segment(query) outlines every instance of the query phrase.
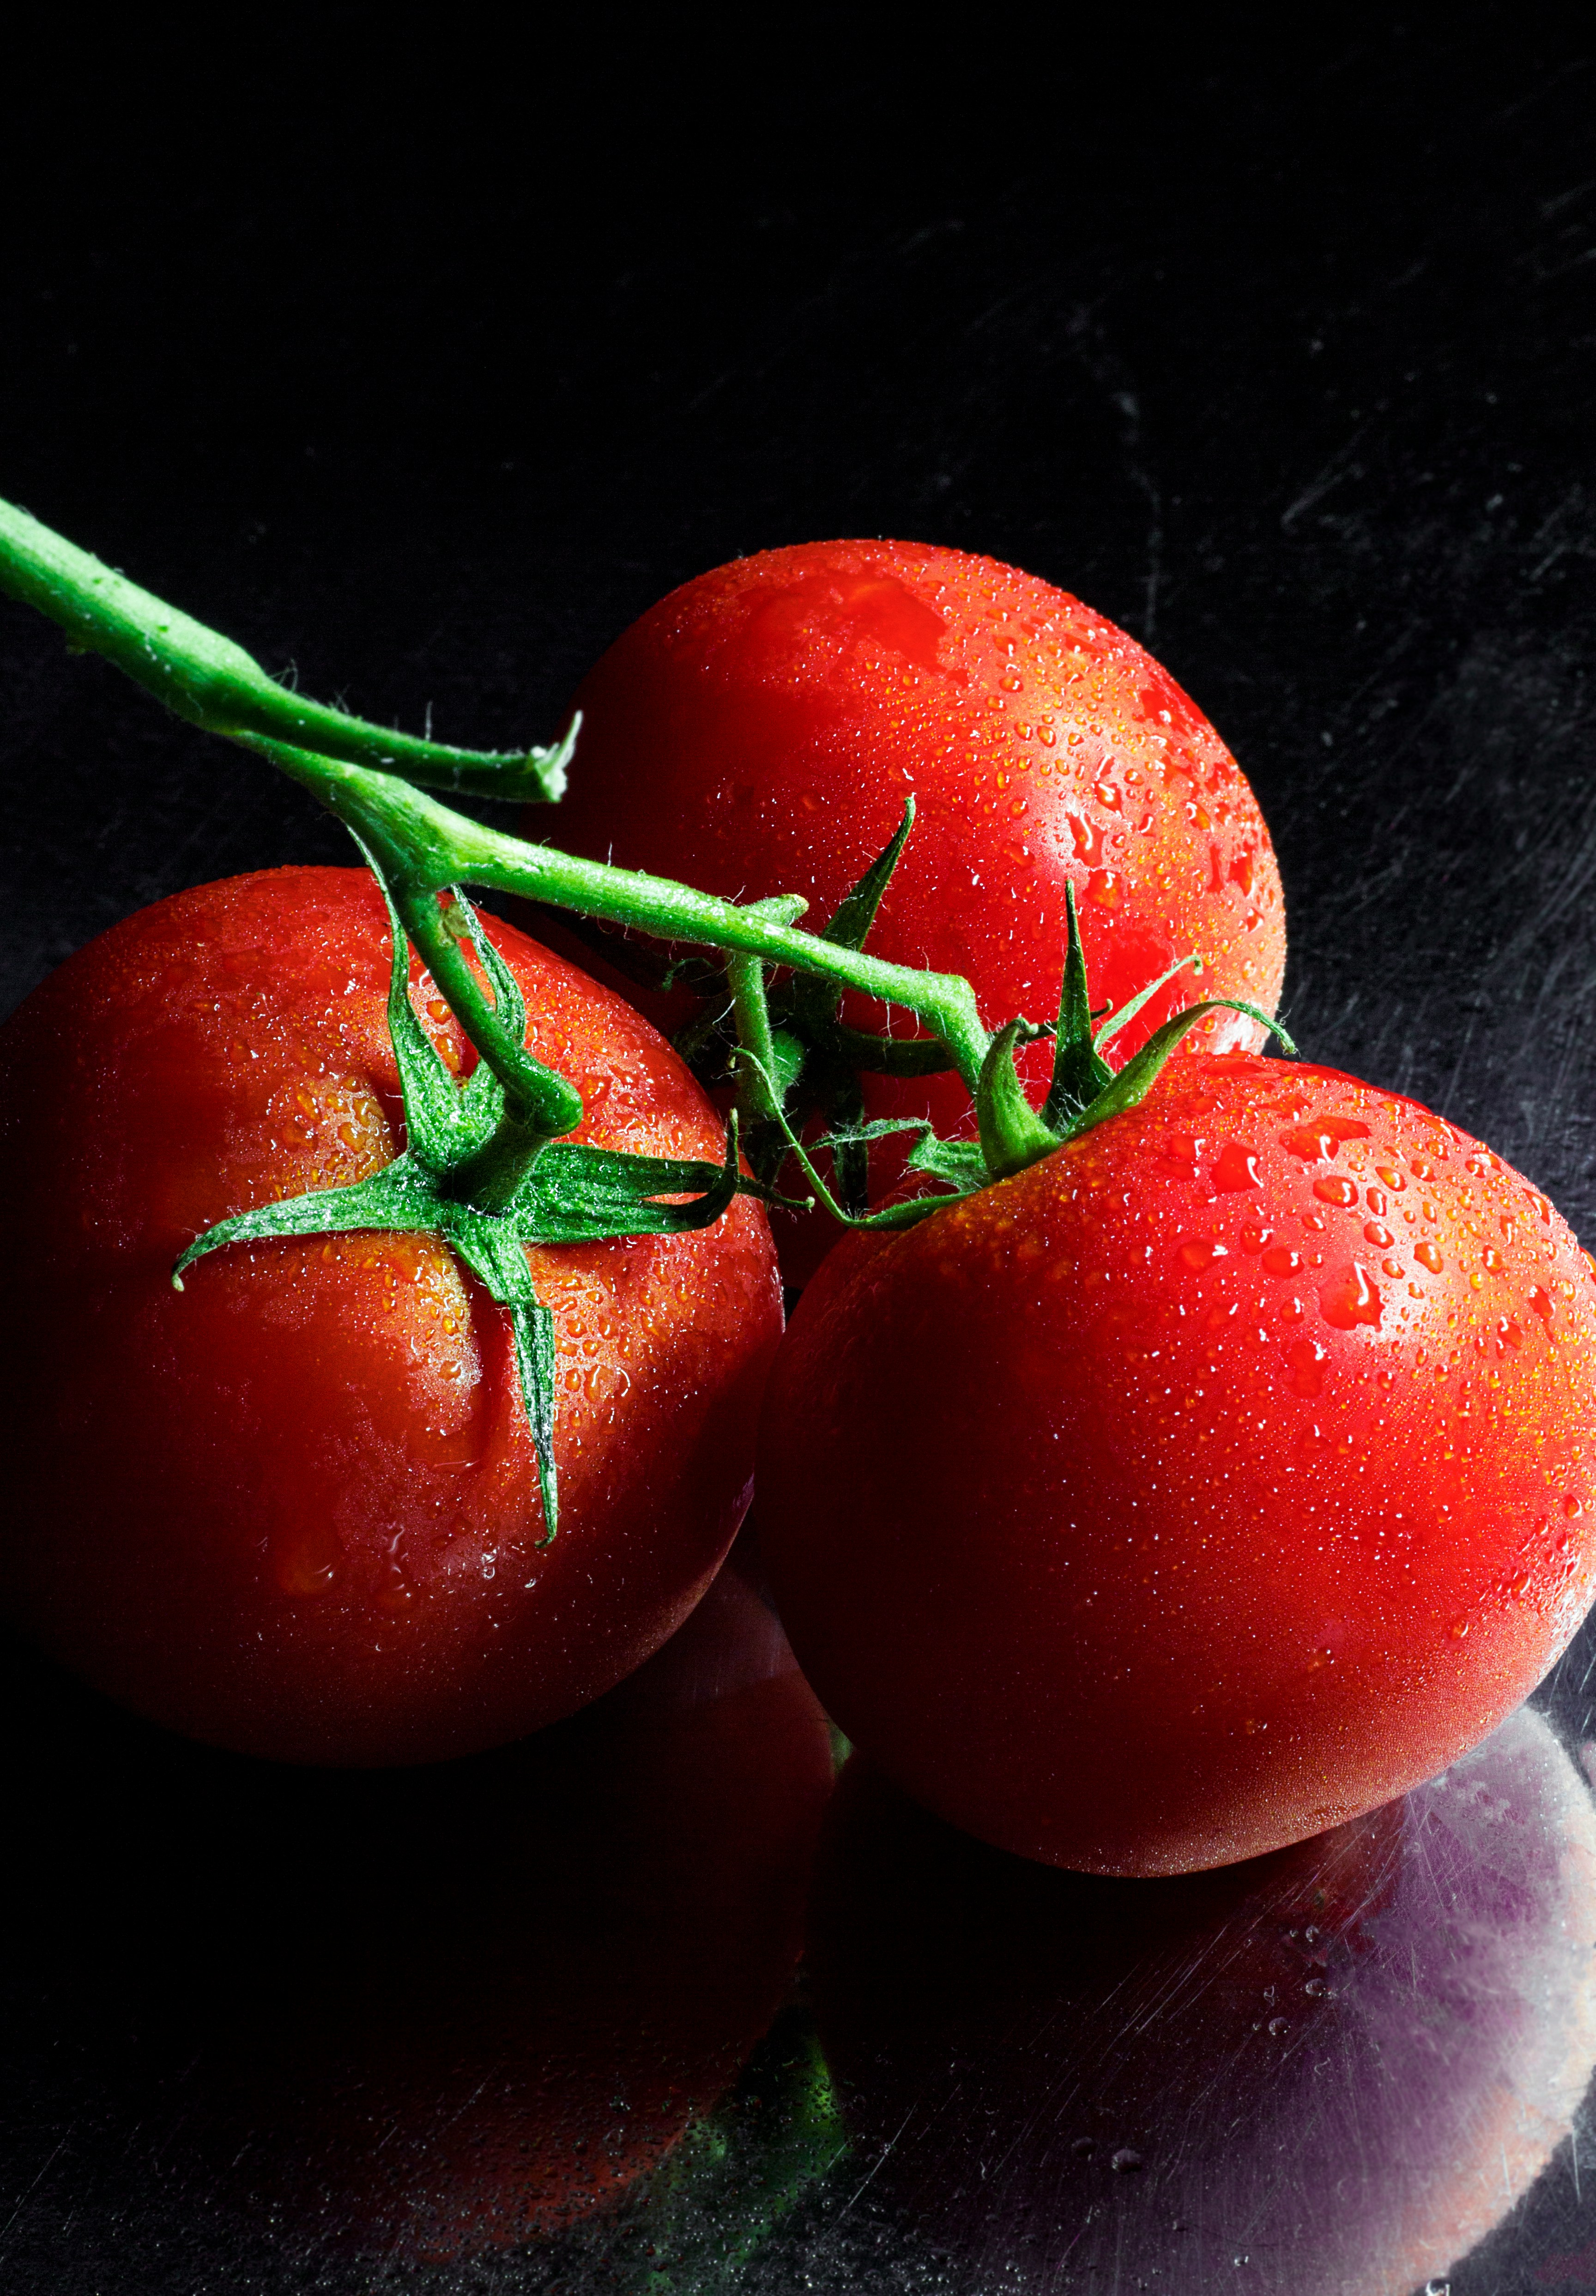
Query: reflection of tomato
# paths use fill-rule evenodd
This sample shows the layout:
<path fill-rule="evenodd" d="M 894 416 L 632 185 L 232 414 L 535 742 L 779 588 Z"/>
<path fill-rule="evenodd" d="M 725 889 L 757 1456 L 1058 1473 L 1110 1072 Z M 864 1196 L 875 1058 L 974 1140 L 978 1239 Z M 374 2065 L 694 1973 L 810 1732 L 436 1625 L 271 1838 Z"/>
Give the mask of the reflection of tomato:
<path fill-rule="evenodd" d="M 1115 1046 L 1121 1060 L 1171 1012 L 1203 995 L 1234 995 L 1273 1009 L 1284 957 L 1283 912 L 1273 847 L 1249 788 L 1213 727 L 1157 662 L 1124 633 L 1067 594 L 1014 569 L 953 550 L 887 541 L 841 541 L 768 551 L 705 573 L 653 607 L 604 654 L 576 697 L 584 718 L 569 792 L 554 822 L 540 813 L 534 832 L 564 847 L 677 878 L 731 897 L 801 892 L 823 922 L 895 830 L 909 793 L 919 820 L 869 944 L 881 956 L 968 975 L 988 1021 L 1056 1013 L 1066 933 L 1065 888 L 1075 884 L 1094 993 L 1118 1004 L 1194 949 L 1211 967 L 1199 985 L 1189 972 L 1153 1001 Z M 871 1082 L 874 1113 L 931 1114 L 946 1131 L 969 1113 L 956 1081 Z M 1228 1015 L 1200 1025 L 1195 1039 L 1211 1048 L 1259 1041 L 1255 1024 Z M 1047 1046 L 1021 1056 L 1036 1083 L 1047 1076 Z"/>
<path fill-rule="evenodd" d="M 507 2243 L 577 2219 L 625 2191 L 728 2086 L 778 2008 L 798 1954 L 809 1855 L 831 1781 L 824 1721 L 766 1608 L 734 1572 L 724 1574 L 675 1643 L 583 1723 L 439 1783 L 431 1796 L 433 1881 L 414 1884 L 402 1832 L 387 1857 L 347 1872 L 348 1898 L 287 1985 L 276 1983 L 259 2026 L 276 2092 L 250 2099 L 256 2112 L 299 2138 L 313 2186 L 348 2197 L 370 2239 L 433 2257 Z M 402 1893 L 408 1898 L 397 1920 L 384 1911 Z"/>
<path fill-rule="evenodd" d="M 160 2166 L 117 2206 L 146 2243 L 192 2236 L 198 2194 L 219 2219 L 258 2230 L 269 2210 L 274 2247 L 306 2262 L 329 2247 L 404 2258 L 464 2254 L 578 2222 L 624 2193 L 726 2088 L 782 2003 L 798 1953 L 811 1852 L 832 1775 L 825 1725 L 768 1611 L 732 1566 L 667 1649 L 603 1702 L 519 1746 L 453 1765 L 389 1773 L 315 1773 L 255 1765 L 149 1734 L 110 1713 L 74 1771 L 45 1745 L 52 1790 L 28 1823 L 12 1798 L 6 1823 L 36 1882 L 7 1902 L 4 1933 L 41 1994 L 62 1973 L 62 1997 L 33 2055 L 10 2061 L 12 2078 L 53 2099 L 112 2071 L 119 2103 L 86 2110 L 73 2174 L 82 2200 L 150 2147 Z M 119 2072 L 114 2038 L 132 2029 L 136 2054 Z"/>
<path fill-rule="evenodd" d="M 853 1236 L 831 1255 L 795 1315 L 766 1390 L 759 1469 L 761 1551 L 798 1656 L 840 1726 L 926 1806 L 1004 1848 L 1088 1871 L 1150 1874 L 1225 1863 L 1322 1830 L 1436 1772 L 1520 1702 L 1561 1649 L 1589 1602 L 1596 1561 L 1596 1298 L 1590 1263 L 1546 1201 L 1493 1154 L 1420 1107 L 1330 1071 L 1240 1054 L 1172 1063 L 1147 1099 L 1027 1170 L 896 1234 Z"/>
<path fill-rule="evenodd" d="M 273 1198 L 361 1178 L 392 1158 L 402 1118 L 385 1013 L 389 945 L 381 896 L 364 871 L 283 870 L 189 891 L 139 914 L 78 953 L 29 1000 L 0 1036 L 0 1183 L 12 1223 L 12 1280 L 29 1301 L 28 1346 L 14 1352 L 2 1405 L 10 1488 L 0 1564 L 11 1613 L 97 1685 L 173 1727 L 250 1751 L 295 1759 L 367 1762 L 430 1759 L 507 1740 L 596 1696 L 659 1644 L 702 1594 L 747 1503 L 756 1401 L 781 1318 L 765 1214 L 745 1198 L 707 1231 L 529 1252 L 559 1338 L 560 1534 L 544 1547 L 534 1461 L 503 1314 L 433 1238 L 357 1233 L 218 1250 L 171 1290 L 170 1264 L 202 1228 Z M 579 1083 L 591 1112 L 582 1135 L 602 1145 L 721 1160 L 719 1121 L 676 1058 L 626 1004 L 506 926 L 488 925 L 527 994 L 535 1049 Z M 423 986 L 436 1037 L 452 1067 L 471 1065 L 458 1026 Z"/>
<path fill-rule="evenodd" d="M 1405 2296 L 1477 2241 L 1535 2177 L 1567 2131 L 1596 2056 L 1596 1826 L 1587 1793 L 1544 1721 L 1526 1711 L 1433 1784 L 1318 1840 L 1217 1873 L 1135 1882 L 1060 1874 L 994 1852 L 916 1810 L 857 1758 L 842 1779 L 820 1856 L 808 1950 L 817 2016 L 879 2216 L 858 2229 L 862 2251 L 952 2250 L 949 2287 L 1050 2289 L 1093 2273 L 1116 2284 L 1205 2290 L 1246 2277 L 1302 2296 Z"/>

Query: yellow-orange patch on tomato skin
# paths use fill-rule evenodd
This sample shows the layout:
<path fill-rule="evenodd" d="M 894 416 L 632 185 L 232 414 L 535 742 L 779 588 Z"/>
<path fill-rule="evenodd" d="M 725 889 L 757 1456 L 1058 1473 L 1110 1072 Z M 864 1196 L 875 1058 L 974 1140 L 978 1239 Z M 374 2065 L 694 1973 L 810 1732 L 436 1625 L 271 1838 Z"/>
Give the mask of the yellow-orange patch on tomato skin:
<path fill-rule="evenodd" d="M 1573 1631 L 1596 1583 L 1596 1285 L 1573 1237 L 1528 1183 L 1428 1111 L 1335 1073 L 1236 1054 L 1173 1066 L 1145 1102 L 1022 1174 L 892 1239 L 847 1244 L 822 1271 L 781 1352 L 764 1415 L 762 1533 L 784 1617 L 828 1711 L 912 1792 L 955 1822 L 1021 1853 L 1099 1870 L 1153 1873 L 1225 1862 L 1297 1838 L 1326 1822 L 1322 1775 L 1335 1779 L 1338 1818 L 1395 1795 L 1479 1738 L 1531 1688 Z M 1423 1185 L 1437 1232 L 1453 1237 L 1489 1216 L 1494 1262 L 1477 1290 L 1478 1250 L 1425 1254 L 1420 1227 L 1378 1259 L 1365 1242 L 1363 1183 L 1343 1201 L 1315 1184 L 1355 1168 L 1395 1194 L 1393 1173 Z M 1257 1192 L 1223 1185 L 1234 1141 L 1256 1155 Z M 809 1444 L 811 1398 L 824 1386 L 826 1435 Z M 892 1610 L 891 1660 L 864 1661 Z M 1261 1220 L 1298 1242 L 1256 1247 Z M 1019 1234 L 1045 1241 L 1035 1263 L 1011 1248 Z"/>

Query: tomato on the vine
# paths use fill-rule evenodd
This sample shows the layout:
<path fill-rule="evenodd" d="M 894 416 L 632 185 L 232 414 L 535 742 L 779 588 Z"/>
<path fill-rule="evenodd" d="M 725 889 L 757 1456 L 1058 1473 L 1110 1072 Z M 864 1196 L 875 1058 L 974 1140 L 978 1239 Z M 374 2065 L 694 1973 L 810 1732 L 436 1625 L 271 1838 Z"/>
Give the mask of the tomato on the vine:
<path fill-rule="evenodd" d="M 1024 1170 L 900 1232 L 859 1234 L 832 1254 L 806 1295 L 773 1367 L 761 1427 L 761 1547 L 794 1647 L 828 1710 L 899 1784 L 937 1812 L 997 1845 L 1068 1867 L 1149 1875 L 1226 1863 L 1309 1835 L 1394 1797 L 1473 1744 L 1527 1693 L 1573 1634 L 1596 1581 L 1596 1290 L 1590 1261 L 1543 1197 L 1494 1155 L 1416 1103 L 1329 1070 L 1235 1054 L 1172 1062 L 1147 1098 Z"/>
<path fill-rule="evenodd" d="M 315 1762 L 381 1763 L 435 1759 L 503 1742 L 590 1701 L 640 1663 L 688 1613 L 717 1570 L 747 1503 L 757 1402 L 782 1315 L 765 1215 L 745 1197 L 704 1230 L 528 1250 L 538 1294 L 555 1321 L 560 1527 L 548 1543 L 507 1315 L 436 1236 L 364 1232 L 276 1238 L 211 1252 L 173 1290 L 173 1260 L 212 1223 L 275 1199 L 359 1181 L 394 1159 L 403 1116 L 385 1006 L 391 946 L 381 893 L 364 871 L 289 869 L 185 891 L 126 921 L 69 960 L 0 1033 L 0 1183 L 12 1223 L 12 1275 L 29 1325 L 6 1380 L 3 1415 L 13 1490 L 0 1554 L 5 1607 L 63 1660 L 116 1698 L 187 1734 L 254 1753 Z M 721 1161 L 724 1143 L 715 1111 L 674 1054 L 631 1007 L 508 926 L 487 927 L 528 1001 L 532 1049 L 578 1085 L 588 1113 L 578 1137 L 600 1147 Z M 463 1076 L 475 1058 L 445 1003 L 422 978 L 419 1006 L 446 1065 Z"/>
<path fill-rule="evenodd" d="M 1268 832 L 1248 785 L 1212 725 L 1144 648 L 1077 599 L 1021 570 L 952 549 L 883 540 L 842 540 L 770 550 L 706 572 L 658 603 L 610 647 L 575 696 L 583 718 L 568 792 L 555 817 L 540 812 L 528 825 L 562 848 L 691 882 L 728 897 L 803 894 L 813 926 L 830 918 L 915 799 L 917 823 L 868 942 L 879 956 L 968 976 L 988 1022 L 1054 1016 L 1067 937 L 1066 886 L 1074 885 L 1094 991 L 1116 1008 L 1191 952 L 1205 960 L 1152 998 L 1114 1050 L 1122 1062 L 1171 1013 L 1203 996 L 1236 996 L 1273 1011 L 1286 947 L 1279 874 Z M 927 1116 L 945 1134 L 965 1123 L 969 1105 L 955 1078 L 866 1079 L 872 1116 Z M 1235 1014 L 1210 1016 L 1193 1034 L 1194 1050 L 1258 1046 L 1256 1024 Z M 1039 1086 L 1047 1072 L 1046 1046 L 1021 1053 L 1021 1074 Z M 880 1012 L 849 996 L 844 1018 L 879 1028 Z"/>

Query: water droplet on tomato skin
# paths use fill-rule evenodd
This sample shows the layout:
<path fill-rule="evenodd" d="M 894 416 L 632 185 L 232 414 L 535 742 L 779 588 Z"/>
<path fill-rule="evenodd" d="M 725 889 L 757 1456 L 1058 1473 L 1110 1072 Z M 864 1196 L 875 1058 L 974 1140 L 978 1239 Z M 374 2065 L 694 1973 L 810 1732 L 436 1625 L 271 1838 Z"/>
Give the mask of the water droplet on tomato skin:
<path fill-rule="evenodd" d="M 1281 1136 L 1281 1145 L 1307 1163 L 1335 1159 L 1344 1141 L 1370 1136 L 1370 1126 L 1351 1119 L 1332 1115 L 1312 1120 Z"/>
<path fill-rule="evenodd" d="M 1322 1391 L 1324 1384 L 1323 1366 L 1328 1351 L 1316 1342 L 1304 1337 L 1293 1342 L 1286 1351 L 1289 1386 L 1297 1395 L 1309 1399 L 1318 1397 Z"/>
<path fill-rule="evenodd" d="M 1445 1263 L 1436 1244 L 1426 1238 L 1414 1248 L 1414 1259 L 1424 1267 L 1433 1274 L 1442 1273 Z"/>
<path fill-rule="evenodd" d="M 1320 1303 L 1324 1320 L 1336 1329 L 1349 1331 L 1360 1325 L 1379 1326 L 1383 1315 L 1383 1296 L 1361 1266 L 1354 1261 L 1334 1283 L 1322 1291 Z"/>
<path fill-rule="evenodd" d="M 1314 1183 L 1314 1193 L 1320 1200 L 1346 1209 L 1355 1204 L 1358 1198 L 1358 1188 L 1353 1181 L 1337 1176 L 1320 1178 Z"/>
<path fill-rule="evenodd" d="M 1214 1167 L 1212 1177 L 1215 1190 L 1232 1192 L 1259 1187 L 1262 1184 L 1257 1172 L 1257 1152 L 1237 1141 L 1232 1140 L 1226 1143 Z"/>
<path fill-rule="evenodd" d="M 1216 1259 L 1229 1256 L 1229 1247 L 1214 1238 L 1189 1238 L 1178 1246 L 1177 1256 L 1184 1266 L 1195 1273 L 1201 1273 Z"/>

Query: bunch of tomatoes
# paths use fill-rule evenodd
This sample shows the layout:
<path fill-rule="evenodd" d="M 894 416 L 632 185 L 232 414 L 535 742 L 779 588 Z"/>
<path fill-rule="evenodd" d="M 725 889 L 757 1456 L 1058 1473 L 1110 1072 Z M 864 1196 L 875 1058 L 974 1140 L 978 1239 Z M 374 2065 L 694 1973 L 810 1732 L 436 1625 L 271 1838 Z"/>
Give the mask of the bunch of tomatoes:
<path fill-rule="evenodd" d="M 441 1235 L 398 1230 L 259 1237 L 169 1272 L 210 1226 L 310 1190 L 357 1186 L 404 1152 L 407 1107 L 388 1008 L 392 928 L 365 871 L 284 869 L 194 889 L 140 913 L 79 952 L 0 1031 L 0 1152 L 20 1342 L 4 1394 L 14 1506 L 0 1545 L 0 1595 L 11 1617 L 110 1696 L 191 1736 L 274 1759 L 336 1766 L 426 1762 L 508 1742 L 596 1699 L 658 1649 L 706 1594 L 741 1524 L 803 1667 L 839 1726 L 924 1806 L 997 1846 L 1062 1866 L 1129 1876 L 1202 1869 L 1297 1841 L 1383 1803 L 1447 1765 L 1519 1702 L 1573 1635 L 1596 1578 L 1596 1293 L 1591 1261 L 1534 1185 L 1436 1115 L 1373 1084 L 1261 1052 L 1286 956 L 1280 873 L 1257 803 L 1215 728 L 1142 648 L 1070 595 L 991 560 L 884 541 L 778 549 L 718 569 L 666 597 L 618 641 L 583 684 L 570 789 L 552 829 L 561 849 L 738 899 L 798 894 L 823 928 L 914 804 L 915 824 L 870 928 L 876 955 L 969 979 L 984 1017 L 1050 1021 L 1073 944 L 1100 1013 L 1161 984 L 1113 1038 L 1108 1076 L 1200 996 L 1205 1012 L 1141 1097 L 910 1226 L 869 1224 L 932 1185 L 911 1144 L 976 1138 L 966 1084 L 910 1054 L 850 1082 L 853 1139 L 874 1146 L 846 1218 L 739 1195 L 710 1226 L 525 1247 L 552 1326 L 559 1532 L 547 1521 L 509 1311 Z M 720 1160 L 724 1123 L 702 1054 L 727 996 L 712 967 L 668 978 L 634 938 L 544 942 L 494 918 L 483 929 L 527 1004 L 528 1048 L 579 1088 L 582 1144 L 620 1155 Z M 438 983 L 412 955 L 409 1004 L 444 1070 L 463 1086 L 478 1055 Z M 1017 1075 L 1035 1107 L 1049 1090 L 1049 1034 L 1021 1031 Z M 839 1025 L 903 1037 L 903 1019 L 851 990 Z"/>

